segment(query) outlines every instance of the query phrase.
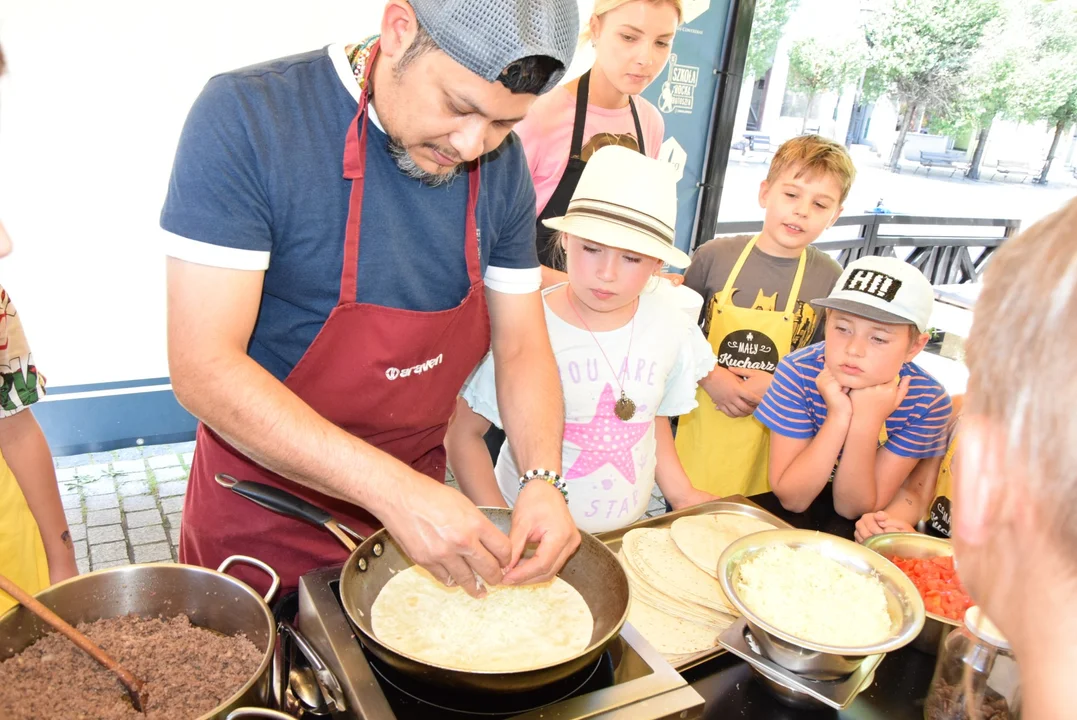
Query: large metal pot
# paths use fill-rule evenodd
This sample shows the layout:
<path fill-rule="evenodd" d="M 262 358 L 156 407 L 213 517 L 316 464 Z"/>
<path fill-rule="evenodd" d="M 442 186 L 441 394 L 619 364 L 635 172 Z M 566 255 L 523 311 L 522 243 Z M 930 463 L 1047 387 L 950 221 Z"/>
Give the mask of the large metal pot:
<path fill-rule="evenodd" d="M 185 613 L 194 625 L 227 635 L 244 634 L 263 655 L 257 672 L 225 702 L 197 720 L 224 720 L 232 710 L 245 705 L 266 705 L 270 697 L 270 666 L 276 639 L 276 623 L 267 604 L 279 587 L 280 579 L 270 567 L 258 560 L 243 556 L 231 556 L 216 570 L 187 565 L 166 563 L 141 564 L 105 569 L 72 578 L 38 593 L 36 598 L 72 625 L 131 614 L 147 617 L 172 617 Z M 21 605 L 0 616 L 0 661 L 15 655 L 53 630 Z M 270 574 L 274 581 L 264 599 L 249 586 L 223 573 L 235 563 L 251 564 Z"/>
<path fill-rule="evenodd" d="M 428 663 L 390 648 L 375 637 L 371 623 L 371 607 L 384 586 L 394 575 L 414 564 L 385 529 L 379 530 L 356 546 L 347 535 L 358 537 L 323 510 L 278 488 L 218 475 L 217 483 L 272 510 L 325 527 L 353 552 L 342 568 L 339 588 L 343 608 L 365 647 L 383 662 L 400 672 L 428 683 L 466 692 L 511 693 L 532 690 L 561 680 L 594 663 L 619 633 L 628 613 L 629 587 L 624 570 L 613 553 L 600 541 L 586 532 L 581 533 L 581 545 L 559 572 L 559 577 L 574 587 L 587 603 L 594 621 L 593 635 L 587 647 L 575 656 L 558 664 L 515 672 L 472 672 Z M 511 528 L 511 510 L 504 508 L 478 508 L 506 535 Z"/>

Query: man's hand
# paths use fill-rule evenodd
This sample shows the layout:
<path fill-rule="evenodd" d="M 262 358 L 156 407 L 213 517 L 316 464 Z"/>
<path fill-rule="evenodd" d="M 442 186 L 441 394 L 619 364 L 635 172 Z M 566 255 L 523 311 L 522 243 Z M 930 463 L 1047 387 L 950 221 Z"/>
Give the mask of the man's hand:
<path fill-rule="evenodd" d="M 535 479 L 526 483 L 521 490 L 514 507 L 509 538 L 511 542 L 511 558 L 502 582 L 507 585 L 521 585 L 546 581 L 555 576 L 579 546 L 581 539 L 562 493 L 543 479 Z M 528 543 L 539 543 L 532 557 L 521 559 Z"/>
<path fill-rule="evenodd" d="M 891 517 L 883 510 L 864 514 L 856 523 L 854 536 L 857 542 L 862 543 L 869 538 L 875 535 L 894 532 L 915 532 L 915 528 L 905 521 Z"/>
<path fill-rule="evenodd" d="M 816 385 L 827 406 L 828 415 L 842 415 L 850 418 L 854 409 L 849 395 L 850 391 L 839 383 L 828 368 L 824 367 L 817 377 Z"/>
<path fill-rule="evenodd" d="M 881 426 L 882 422 L 900 406 L 908 391 L 911 380 L 910 375 L 883 384 L 849 391 L 848 396 L 852 406 L 853 414 L 859 419 Z"/>
<path fill-rule="evenodd" d="M 737 368 L 730 371 L 735 375 L 741 377 L 743 381 L 743 387 L 750 391 L 761 399 L 767 391 L 774 377 L 771 373 L 762 370 L 742 368 Z"/>
<path fill-rule="evenodd" d="M 724 367 L 716 366 L 710 374 L 699 383 L 711 398 L 717 409 L 730 417 L 736 418 L 750 415 L 761 400 L 761 396 L 750 389 L 745 382 L 732 372 Z"/>
<path fill-rule="evenodd" d="M 414 478 L 408 477 L 397 496 L 399 500 L 379 516 L 390 533 L 413 561 L 426 569 L 446 585 L 458 585 L 472 596 L 479 597 L 485 594 L 485 589 L 476 582 L 476 575 L 489 587 L 502 583 L 502 568 L 508 567 L 512 558 L 512 546 L 509 539 L 461 493 L 416 473 Z"/>

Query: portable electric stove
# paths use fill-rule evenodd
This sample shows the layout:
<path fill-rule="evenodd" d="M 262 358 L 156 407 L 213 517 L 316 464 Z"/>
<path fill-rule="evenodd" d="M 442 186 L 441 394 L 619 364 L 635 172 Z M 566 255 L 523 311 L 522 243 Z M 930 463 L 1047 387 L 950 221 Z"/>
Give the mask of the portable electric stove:
<path fill-rule="evenodd" d="M 332 716 L 339 719 L 384 720 L 464 720 L 469 719 L 558 720 L 596 718 L 635 720 L 689 719 L 702 717 L 704 699 L 627 623 L 596 664 L 571 677 L 537 691 L 507 695 L 457 694 L 399 674 L 365 650 L 355 635 L 338 598 L 339 568 L 329 568 L 305 574 L 299 581 L 298 627 L 337 677 L 347 702 L 347 710 Z"/>

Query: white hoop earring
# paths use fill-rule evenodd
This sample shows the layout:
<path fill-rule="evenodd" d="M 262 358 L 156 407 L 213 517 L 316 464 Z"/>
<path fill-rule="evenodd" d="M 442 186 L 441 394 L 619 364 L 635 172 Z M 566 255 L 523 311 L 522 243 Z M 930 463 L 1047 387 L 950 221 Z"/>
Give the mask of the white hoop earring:
<path fill-rule="evenodd" d="M 651 293 L 655 292 L 659 288 L 660 279 L 658 275 L 652 275 L 648 280 L 644 288 L 644 292 Z"/>

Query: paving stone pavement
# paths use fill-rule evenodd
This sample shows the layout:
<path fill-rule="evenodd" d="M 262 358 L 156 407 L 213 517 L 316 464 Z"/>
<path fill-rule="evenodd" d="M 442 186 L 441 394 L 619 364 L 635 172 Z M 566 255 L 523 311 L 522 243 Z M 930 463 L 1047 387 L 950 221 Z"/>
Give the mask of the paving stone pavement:
<path fill-rule="evenodd" d="M 104 452 L 54 458 L 61 497 L 76 550 L 76 558 L 80 573 L 138 562 L 177 562 L 182 509 L 194 447 L 194 442 L 178 444 L 136 447 Z M 666 512 L 665 500 L 656 485 L 645 515 L 651 517 Z"/>
<path fill-rule="evenodd" d="M 183 501 L 195 443 L 189 443 L 139 447 L 54 458 L 61 497 L 75 546 L 79 571 L 84 572 L 138 562 L 176 562 Z"/>

